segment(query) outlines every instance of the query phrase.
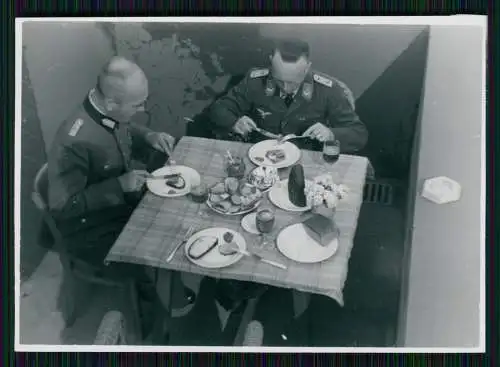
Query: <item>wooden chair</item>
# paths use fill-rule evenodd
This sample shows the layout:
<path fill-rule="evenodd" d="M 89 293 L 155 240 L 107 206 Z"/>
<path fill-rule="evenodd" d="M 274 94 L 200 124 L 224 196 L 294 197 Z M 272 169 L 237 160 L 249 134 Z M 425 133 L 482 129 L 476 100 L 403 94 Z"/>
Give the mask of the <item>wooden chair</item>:
<path fill-rule="evenodd" d="M 141 332 L 138 297 L 136 285 L 134 279 L 117 279 L 107 272 L 104 265 L 98 268 L 94 266 L 70 256 L 68 253 L 60 232 L 48 208 L 48 166 L 46 162 L 38 172 L 35 178 L 32 199 L 37 208 L 42 213 L 43 219 L 52 234 L 54 241 L 54 248 L 59 254 L 63 270 L 63 286 L 66 280 L 68 285 L 61 289 L 61 294 L 64 305 L 63 315 L 67 327 L 71 327 L 77 318 L 83 302 L 82 292 L 79 292 L 79 285 L 85 284 L 90 285 L 97 285 L 121 288 L 126 292 L 127 300 L 132 305 L 134 331 L 134 335 L 141 341 Z"/>
<path fill-rule="evenodd" d="M 118 311 L 114 310 L 106 313 L 103 318 L 97 331 L 93 345 L 127 345 L 127 323 L 122 313 Z M 262 344 L 264 330 L 262 325 L 259 321 L 252 320 L 247 326 L 244 335 L 242 346 L 246 346 L 250 347 L 261 346 Z"/>

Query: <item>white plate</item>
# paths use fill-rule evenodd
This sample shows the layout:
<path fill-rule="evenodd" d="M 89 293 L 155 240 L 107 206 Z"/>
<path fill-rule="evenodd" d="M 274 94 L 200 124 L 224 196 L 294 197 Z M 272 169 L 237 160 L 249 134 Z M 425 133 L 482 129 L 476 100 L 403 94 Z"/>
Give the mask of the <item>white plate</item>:
<path fill-rule="evenodd" d="M 301 152 L 299 148 L 292 143 L 288 142 L 282 143 L 284 144 L 277 145 L 277 140 L 264 140 L 254 145 L 249 149 L 248 154 L 250 161 L 258 166 L 268 166 L 278 168 L 284 168 L 289 167 L 293 165 L 298 162 L 301 156 Z M 285 156 L 284 160 L 278 163 L 274 163 L 266 157 L 265 158 L 266 152 L 274 149 L 280 149 L 284 150 Z M 262 161 L 255 159 L 258 157 L 265 159 Z"/>
<path fill-rule="evenodd" d="M 235 216 L 249 213 L 254 210 L 261 204 L 262 200 L 263 199 L 258 200 L 254 205 L 247 209 L 237 212 L 231 213 L 222 211 L 213 206 L 213 205 L 208 199 L 206 202 L 207 206 L 212 210 L 220 214 L 230 216 Z"/>
<path fill-rule="evenodd" d="M 186 184 L 183 189 L 175 189 L 170 187 L 165 184 L 166 179 L 152 179 L 147 181 L 147 187 L 153 194 L 164 197 L 178 197 L 186 195 L 190 192 L 191 187 L 199 185 L 201 180 L 199 173 L 195 170 L 186 166 L 165 166 L 151 173 L 155 176 L 159 176 L 180 173 Z"/>
<path fill-rule="evenodd" d="M 254 212 L 249 214 L 242 218 L 241 223 L 242 228 L 246 231 L 253 234 L 260 234 L 260 233 L 256 226 L 256 217 L 257 213 Z"/>
<path fill-rule="evenodd" d="M 278 249 L 283 255 L 292 260 L 301 263 L 315 263 L 323 261 L 334 255 L 338 249 L 339 244 L 338 237 L 333 240 L 328 246 L 322 246 L 309 236 L 305 230 L 303 223 L 298 223 L 284 228 L 279 234 L 276 241 Z"/>
<path fill-rule="evenodd" d="M 234 241 L 241 250 L 246 250 L 246 243 L 243 237 L 237 232 L 233 230 L 225 228 L 218 227 L 216 228 L 210 228 L 202 230 L 194 234 L 186 243 L 184 247 L 186 257 L 193 263 L 201 267 L 208 268 L 221 268 L 229 266 L 239 261 L 244 256 L 238 253 L 236 254 L 227 256 L 220 254 L 218 247 L 222 242 L 224 233 L 228 232 L 232 233 L 234 237 Z M 210 236 L 217 237 L 219 241 L 218 245 L 205 255 L 199 259 L 193 259 L 188 255 L 188 251 L 191 245 L 194 241 L 203 236 Z"/>
<path fill-rule="evenodd" d="M 303 212 L 311 209 L 311 206 L 302 207 L 298 207 L 291 203 L 289 199 L 288 190 L 288 179 L 279 182 L 274 185 L 269 192 L 268 196 L 270 201 L 276 206 L 281 209 L 288 211 L 299 212 Z M 310 180 L 306 180 L 307 182 L 311 182 Z"/>

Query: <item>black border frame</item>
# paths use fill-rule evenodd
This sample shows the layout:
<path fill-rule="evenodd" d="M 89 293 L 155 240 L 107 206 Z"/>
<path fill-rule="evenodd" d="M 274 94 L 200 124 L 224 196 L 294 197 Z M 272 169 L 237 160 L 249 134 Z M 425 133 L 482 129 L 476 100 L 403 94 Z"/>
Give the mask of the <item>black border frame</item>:
<path fill-rule="evenodd" d="M 471 1 L 461 5 L 457 2 L 433 2 L 433 7 L 425 3 L 415 7 L 403 2 L 394 4 L 376 2 L 367 8 L 363 6 L 366 2 L 342 0 L 334 5 L 327 1 L 323 2 L 316 1 L 312 3 L 283 1 L 279 9 L 271 6 L 252 7 L 252 2 L 245 2 L 246 7 L 235 7 L 230 1 L 224 11 L 196 7 L 194 3 L 180 2 L 167 8 L 146 6 L 133 2 L 121 2 L 113 7 L 94 9 L 89 1 L 85 7 L 79 7 L 76 2 L 57 2 L 50 6 L 46 3 L 20 1 L 16 3 L 5 1 L 2 14 L 8 18 L 1 22 L 2 51 L 0 99 L 3 103 L 1 128 L 3 141 L 2 178 L 2 223 L 2 254 L 1 261 L 3 294 L 2 299 L 2 348 L 6 353 L 8 364 L 30 364 L 36 361 L 42 365 L 66 363 L 86 363 L 93 365 L 114 361 L 121 364 L 125 362 L 171 362 L 176 365 L 197 361 L 216 364 L 237 364 L 238 358 L 231 354 L 220 356 L 215 354 L 173 353 L 170 358 L 160 353 L 130 353 L 126 354 L 94 353 L 50 353 L 12 353 L 14 348 L 14 298 L 13 194 L 14 186 L 14 109 L 15 55 L 14 35 L 15 17 L 66 16 L 161 16 L 167 14 L 178 16 L 257 16 L 264 15 L 296 16 L 313 15 L 317 16 L 336 15 L 348 16 L 387 15 L 442 15 L 465 14 L 489 15 L 488 50 L 487 113 L 487 130 L 489 135 L 487 141 L 487 233 L 486 242 L 487 278 L 487 350 L 484 360 L 482 355 L 471 355 L 472 359 L 481 359 L 487 365 L 499 365 L 497 355 L 500 344 L 498 337 L 498 299 L 492 297 L 498 281 L 498 229 L 498 221 L 492 218 L 492 211 L 499 200 L 494 194 L 494 153 L 498 148 L 494 143 L 500 141 L 499 129 L 495 129 L 494 106 L 499 102 L 496 93 L 495 65 L 499 65 L 497 37 L 498 33 L 498 14 L 493 14 L 493 2 Z M 273 362 L 277 364 L 292 364 L 331 362 L 342 362 L 344 356 L 323 354 L 288 354 L 279 353 L 263 356 L 246 354 L 241 356 L 249 365 Z M 431 356 L 439 361 L 461 362 L 460 356 L 448 355 Z M 418 354 L 408 359 L 401 356 L 399 361 L 426 361 L 432 357 Z M 359 361 L 367 361 L 367 355 L 352 355 Z M 392 356 L 380 354 L 381 359 L 395 361 Z"/>

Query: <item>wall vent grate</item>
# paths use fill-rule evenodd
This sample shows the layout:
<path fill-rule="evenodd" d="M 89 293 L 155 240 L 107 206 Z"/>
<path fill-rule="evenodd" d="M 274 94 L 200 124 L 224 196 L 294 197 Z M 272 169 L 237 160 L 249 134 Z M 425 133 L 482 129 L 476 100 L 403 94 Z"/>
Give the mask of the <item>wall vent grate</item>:
<path fill-rule="evenodd" d="M 391 184 L 376 182 L 368 182 L 365 184 L 363 198 L 364 203 L 378 204 L 385 205 L 392 205 L 394 200 L 394 190 Z"/>

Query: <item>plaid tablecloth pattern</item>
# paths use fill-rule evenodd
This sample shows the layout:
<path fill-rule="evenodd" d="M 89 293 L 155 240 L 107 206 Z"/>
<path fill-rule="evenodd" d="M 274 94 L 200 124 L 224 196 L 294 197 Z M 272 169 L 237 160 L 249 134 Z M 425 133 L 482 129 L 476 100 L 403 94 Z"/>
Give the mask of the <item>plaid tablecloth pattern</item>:
<path fill-rule="evenodd" d="M 204 204 L 193 203 L 188 197 L 174 198 L 162 198 L 148 192 L 132 215 L 128 223 L 107 256 L 106 262 L 125 262 L 215 277 L 255 282 L 329 296 L 343 305 L 343 289 L 348 271 L 348 265 L 363 197 L 363 190 L 369 162 L 366 158 L 342 154 L 335 165 L 327 165 L 322 161 L 321 152 L 302 151 L 301 160 L 306 176 L 310 177 L 327 172 L 332 173 L 337 183 L 342 183 L 348 186 L 350 191 L 349 196 L 336 208 L 335 221 L 340 231 L 339 249 L 333 257 L 320 263 L 312 264 L 301 264 L 284 257 L 274 245 L 260 250 L 257 245 L 261 241 L 257 235 L 250 234 L 242 229 L 240 223 L 242 216 L 223 216 L 212 211 Z M 172 261 L 168 263 L 164 260 L 192 224 L 198 230 L 211 227 L 226 227 L 239 232 L 246 240 L 248 249 L 256 251 L 267 258 L 287 265 L 287 271 L 274 267 L 251 258 L 244 257 L 234 265 L 221 269 L 205 269 L 191 263 L 186 257 L 183 248 L 179 249 Z M 255 167 L 246 157 L 250 144 L 191 137 L 182 137 L 175 149 L 172 158 L 178 164 L 192 167 L 200 173 L 202 181 L 210 185 L 219 181 L 225 177 L 224 166 L 224 156 L 229 149 L 233 156 L 245 157 L 248 172 Z M 266 198 L 260 207 L 273 206 L 276 213 L 276 224 L 272 236 L 276 236 L 285 226 L 301 220 L 301 214 L 284 211 L 275 207 L 268 201 L 266 193 Z M 284 170 L 281 177 L 288 178 L 288 170 Z"/>

